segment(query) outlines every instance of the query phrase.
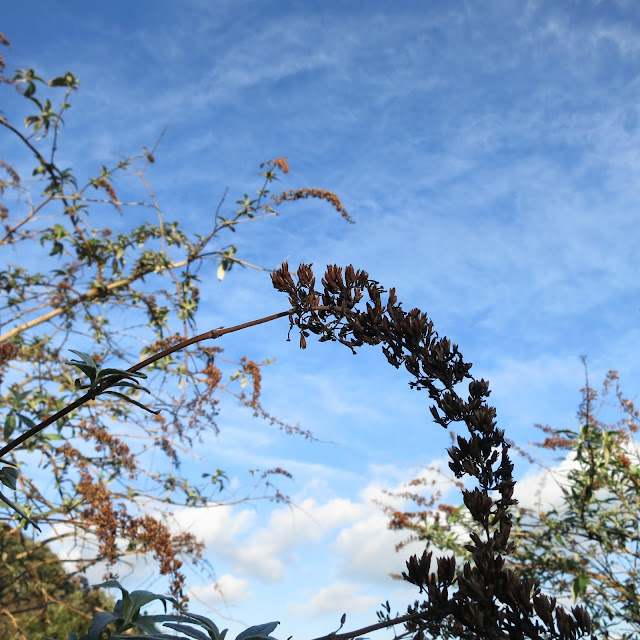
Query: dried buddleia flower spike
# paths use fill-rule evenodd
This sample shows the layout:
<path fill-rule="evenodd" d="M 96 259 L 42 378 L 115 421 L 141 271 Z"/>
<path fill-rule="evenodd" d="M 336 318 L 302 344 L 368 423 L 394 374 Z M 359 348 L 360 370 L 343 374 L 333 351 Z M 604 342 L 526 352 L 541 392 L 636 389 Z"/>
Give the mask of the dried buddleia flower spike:
<path fill-rule="evenodd" d="M 273 161 L 273 166 L 278 168 L 285 174 L 289 174 L 290 170 L 287 158 L 283 157 L 284 158 L 275 158 Z"/>

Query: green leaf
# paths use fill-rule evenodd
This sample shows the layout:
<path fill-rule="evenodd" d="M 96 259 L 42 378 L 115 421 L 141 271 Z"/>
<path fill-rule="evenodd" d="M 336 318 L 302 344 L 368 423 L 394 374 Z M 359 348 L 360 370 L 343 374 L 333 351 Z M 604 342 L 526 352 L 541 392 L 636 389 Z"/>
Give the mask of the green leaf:
<path fill-rule="evenodd" d="M 36 87 L 34 83 L 33 82 L 29 82 L 27 87 L 24 92 L 24 96 L 27 98 L 31 98 L 35 92 L 36 91 Z"/>
<path fill-rule="evenodd" d="M 63 250 L 63 245 L 59 241 L 55 241 L 53 245 L 53 247 L 49 255 L 52 256 L 59 254 L 61 254 Z"/>
<path fill-rule="evenodd" d="M 106 375 L 118 375 L 129 378 L 139 378 L 146 379 L 147 375 L 142 372 L 133 372 L 112 368 L 106 368 L 99 371 L 98 379 L 100 379 Z"/>
<path fill-rule="evenodd" d="M 32 429 L 36 426 L 35 422 L 28 417 L 23 414 L 19 413 L 16 413 L 16 416 L 20 419 L 21 423 L 25 425 L 28 429 Z"/>
<path fill-rule="evenodd" d="M 226 271 L 224 262 L 221 262 L 217 269 L 217 278 L 219 281 L 223 280 L 225 275 L 225 271 Z"/>
<path fill-rule="evenodd" d="M 255 638 L 270 638 L 270 633 L 281 623 L 277 622 L 271 622 L 250 627 L 239 634 L 236 638 L 236 640 L 249 640 Z"/>
<path fill-rule="evenodd" d="M 155 594 L 149 591 L 143 590 L 132 591 L 131 596 L 139 608 L 152 601 L 157 600 L 161 601 L 166 612 L 166 607 L 167 603 L 171 603 L 174 605 L 178 606 L 178 601 L 173 597 L 160 594 Z"/>
<path fill-rule="evenodd" d="M 15 491 L 17 484 L 17 479 L 19 476 L 18 470 L 12 467 L 6 466 L 0 469 L 0 482 L 11 489 Z"/>
<path fill-rule="evenodd" d="M 68 72 L 63 76 L 57 77 L 50 80 L 48 84 L 51 87 L 66 87 L 75 88 L 79 83 L 79 81 L 72 73 Z"/>
<path fill-rule="evenodd" d="M 130 388 L 139 391 L 143 391 L 147 393 L 150 393 L 149 389 L 138 384 L 139 383 L 133 382 L 122 381 L 112 384 L 115 386 L 123 388 Z M 105 383 L 109 383 L 108 377 L 105 381 Z M 110 383 L 108 386 L 112 386 Z"/>
<path fill-rule="evenodd" d="M 130 622 L 135 620 L 139 615 L 140 609 L 145 605 L 155 600 L 162 600 L 166 611 L 166 600 L 169 598 L 146 590 L 135 590 L 129 596 L 129 598 L 124 601 L 123 614 L 125 621 Z"/>
<path fill-rule="evenodd" d="M 111 579 L 101 583 L 93 585 L 93 587 L 98 588 L 116 588 L 120 590 L 124 594 L 128 594 L 128 591 L 122 587 L 118 581 L 114 579 Z"/>
<path fill-rule="evenodd" d="M 108 375 L 103 378 L 99 374 L 96 380 L 96 385 L 99 383 L 107 387 L 116 386 L 126 388 L 130 388 L 148 393 L 151 391 L 139 384 L 135 379 L 131 378 L 130 381 L 125 379 L 120 375 Z"/>
<path fill-rule="evenodd" d="M 212 632 L 215 638 L 219 638 L 219 640 L 223 640 L 228 630 L 224 629 L 221 633 L 218 628 L 213 621 L 206 617 L 202 615 L 196 614 L 186 611 L 178 617 L 176 617 L 176 622 L 178 619 L 183 619 L 184 617 L 191 618 L 203 627 L 207 629 Z"/>
<path fill-rule="evenodd" d="M 89 366 L 85 364 L 78 361 L 67 361 L 66 363 L 79 369 L 90 379 L 93 385 L 95 381 L 96 370 Z"/>
<path fill-rule="evenodd" d="M 4 501 L 7 505 L 11 507 L 16 513 L 28 523 L 32 525 L 36 529 L 41 532 L 40 527 L 30 518 L 14 503 L 4 495 L 0 492 L 0 500 Z"/>
<path fill-rule="evenodd" d="M 580 598 L 586 594 L 586 590 L 588 585 L 590 581 L 584 574 L 580 574 L 572 581 L 571 591 L 573 602 L 577 602 Z"/>
<path fill-rule="evenodd" d="M 93 359 L 88 354 L 72 349 L 68 349 L 72 352 L 80 357 L 87 365 L 92 367 L 97 370 L 97 365 Z"/>
<path fill-rule="evenodd" d="M 160 412 L 160 410 L 153 410 L 149 408 L 143 404 L 132 398 L 121 393 L 114 391 L 105 391 L 106 394 L 114 395 L 145 410 L 146 411 L 155 415 L 158 415 Z"/>
<path fill-rule="evenodd" d="M 97 377 L 98 367 L 94 360 L 89 355 L 82 352 L 71 349 L 69 350 L 81 357 L 82 361 L 74 360 L 66 361 L 66 363 L 79 369 L 88 376 L 92 383 L 95 383 L 96 377 Z"/>
<path fill-rule="evenodd" d="M 114 623 L 118 621 L 118 617 L 107 611 L 103 611 L 96 614 L 92 620 L 87 635 L 87 640 L 101 640 L 102 635 L 106 628 L 110 623 Z"/>
<path fill-rule="evenodd" d="M 16 418 L 14 413 L 9 413 L 5 420 L 3 433 L 5 440 L 9 440 L 11 435 L 15 429 L 16 425 Z"/>
<path fill-rule="evenodd" d="M 211 640 L 211 636 L 199 630 L 190 627 L 184 624 L 174 623 L 170 623 L 168 622 L 163 624 L 163 626 L 173 629 L 186 635 L 197 640 Z"/>

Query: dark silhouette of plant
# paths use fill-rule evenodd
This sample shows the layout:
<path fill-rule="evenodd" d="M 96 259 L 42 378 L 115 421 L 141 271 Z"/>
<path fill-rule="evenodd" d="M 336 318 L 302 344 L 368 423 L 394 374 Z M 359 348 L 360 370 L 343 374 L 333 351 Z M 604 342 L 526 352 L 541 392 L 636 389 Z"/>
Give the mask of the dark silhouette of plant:
<path fill-rule="evenodd" d="M 426 390 L 436 405 L 429 408 L 436 423 L 446 428 L 455 423 L 464 423 L 470 437 L 457 436 L 455 445 L 448 449 L 450 468 L 458 480 L 467 475 L 477 483 L 474 489 L 463 489 L 463 501 L 480 531 L 471 533 L 467 549 L 472 557 L 458 570 L 455 557 L 438 558 L 436 572 L 431 571 L 431 554 L 425 551 L 421 558 L 411 557 L 403 577 L 426 593 L 428 599 L 409 606 L 406 629 L 420 637 L 426 634 L 438 637 L 444 624 L 453 636 L 464 638 L 573 638 L 590 633 L 590 619 L 583 608 L 575 606 L 569 614 L 552 599 L 542 594 L 538 585 L 529 579 L 518 576 L 505 566 L 505 557 L 513 553 L 515 546 L 511 540 L 513 496 L 513 469 L 503 431 L 496 427 L 496 410 L 485 402 L 490 393 L 487 381 L 473 378 L 456 345 L 438 335 L 428 317 L 417 308 L 406 313 L 397 302 L 394 288 L 390 290 L 386 304 L 382 302 L 383 289 L 364 272 L 347 267 L 343 277 L 341 268 L 329 267 L 322 283 L 324 291 L 317 291 L 311 267 L 303 264 L 298 270 L 296 283 L 285 265 L 272 276 L 276 289 L 287 293 L 292 307 L 291 323 L 299 328 L 302 348 L 311 333 L 319 335 L 321 340 L 337 341 L 354 351 L 365 344 L 380 345 L 389 363 L 398 368 L 402 366 L 415 378 L 409 383 L 413 389 Z M 468 380 L 468 397 L 463 399 L 455 388 Z M 366 294 L 368 298 L 364 311 L 355 310 Z M 350 634 L 333 634 L 333 638 L 355 637 Z M 368 633 L 374 626 L 359 633 Z"/>
<path fill-rule="evenodd" d="M 381 297 L 387 292 L 363 271 L 329 265 L 318 291 L 311 265 L 301 265 L 293 275 L 285 264 L 271 276 L 274 287 L 288 296 L 291 309 L 227 329 L 211 331 L 174 346 L 173 350 L 230 332 L 288 316 L 291 330 L 297 328 L 302 349 L 312 333 L 322 341 L 340 342 L 354 352 L 363 345 L 380 345 L 389 363 L 398 368 L 403 367 L 414 377 L 409 386 L 418 390 L 426 390 L 434 404 L 430 409 L 435 422 L 446 428 L 455 423 L 464 423 L 469 437 L 457 436 L 455 445 L 448 449 L 451 469 L 458 480 L 468 475 L 477 485 L 472 489 L 463 489 L 463 500 L 477 526 L 466 547 L 471 557 L 459 567 L 454 556 L 439 558 L 433 571 L 431 565 L 432 554 L 425 551 L 421 557 L 412 556 L 408 561 L 404 579 L 417 586 L 427 597 L 409 606 L 406 615 L 382 620 L 368 627 L 349 632 L 328 634 L 322 640 L 354 638 L 378 629 L 404 624 L 408 634 L 418 638 L 443 635 L 466 639 L 548 639 L 571 640 L 591 634 L 589 614 L 579 605 L 568 612 L 551 597 L 544 595 L 536 582 L 516 574 L 506 566 L 506 558 L 516 549 L 511 537 L 514 482 L 508 444 L 501 429 L 496 428 L 496 410 L 485 402 L 490 393 L 488 383 L 473 377 L 457 346 L 445 337 L 440 338 L 426 314 L 417 309 L 406 312 L 397 301 L 394 288 L 389 291 L 385 303 Z M 93 640 L 111 623 L 119 624 L 123 617 L 114 610 L 113 619 L 100 618 L 86 638 Z M 118 381 L 115 376 L 112 382 L 103 382 L 80 399 L 86 402 Z M 457 392 L 462 383 L 467 383 L 468 394 L 465 400 Z M 132 373 L 151 363 L 147 361 L 127 370 Z M 186 637 L 207 638 L 204 634 L 186 633 Z M 156 633 L 142 623 L 142 633 Z M 211 631 L 208 638 L 219 638 Z"/>
<path fill-rule="evenodd" d="M 594 630 L 600 637 L 636 637 L 640 631 L 640 574 L 638 570 L 640 533 L 640 453 L 634 437 L 639 425 L 640 414 L 633 402 L 624 396 L 619 385 L 617 372 L 610 370 L 605 378 L 597 407 L 598 393 L 590 385 L 584 359 L 586 381 L 577 415 L 579 429 L 559 429 L 544 425 L 535 425 L 547 435 L 538 447 L 566 452 L 561 467 L 555 470 L 525 452 L 521 453 L 544 470 L 539 491 L 540 503 L 544 500 L 543 490 L 553 483 L 560 489 L 561 500 L 556 504 L 534 508 L 517 508 L 513 514 L 513 535 L 519 544 L 507 558 L 507 566 L 519 574 L 540 582 L 545 593 L 558 597 L 569 595 L 586 609 L 591 618 Z M 458 557 L 469 557 L 463 542 L 477 526 L 464 507 L 439 503 L 439 495 L 427 497 L 416 491 L 416 481 L 413 491 L 403 492 L 404 496 L 414 500 L 421 508 L 417 511 L 395 512 L 387 507 L 391 528 L 410 531 L 413 539 L 424 540 L 429 546 L 454 552 Z M 596 418 L 613 389 L 622 417 L 616 424 L 606 424 Z"/>

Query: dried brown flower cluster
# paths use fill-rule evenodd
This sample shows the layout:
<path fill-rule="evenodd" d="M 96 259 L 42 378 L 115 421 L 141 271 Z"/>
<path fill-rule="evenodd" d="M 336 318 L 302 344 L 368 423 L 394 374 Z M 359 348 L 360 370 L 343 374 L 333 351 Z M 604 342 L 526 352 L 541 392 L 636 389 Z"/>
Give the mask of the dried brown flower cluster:
<path fill-rule="evenodd" d="M 111 182 L 104 177 L 100 177 L 94 181 L 94 186 L 97 188 L 101 188 L 105 190 L 109 196 L 111 202 L 122 215 L 121 206 L 118 199 L 117 194 Z"/>
<path fill-rule="evenodd" d="M 314 198 L 323 199 L 330 203 L 341 215 L 347 221 L 351 223 L 354 222 L 347 212 L 336 194 L 325 189 L 311 188 L 302 188 L 285 191 L 278 195 L 273 194 L 271 203 L 276 205 L 286 201 L 292 201 L 301 199 Z"/>
<path fill-rule="evenodd" d="M 19 186 L 21 180 L 19 175 L 16 171 L 13 166 L 0 158 L 0 167 L 8 176 L 10 180 L 0 180 L 0 194 L 3 194 L 7 186 Z"/>
<path fill-rule="evenodd" d="M 4 57 L 0 53 L 0 82 L 5 80 L 1 75 L 6 67 L 6 63 Z M 0 44 L 5 46 L 10 47 L 11 45 L 7 38 L 0 32 Z"/>
<path fill-rule="evenodd" d="M 518 576 L 505 566 L 505 558 L 515 549 L 510 537 L 512 525 L 510 509 L 515 503 L 513 469 L 503 431 L 496 427 L 496 409 L 488 405 L 489 385 L 485 380 L 476 380 L 469 372 L 471 364 L 465 363 L 456 345 L 438 335 L 428 317 L 417 308 L 406 313 L 399 304 L 393 289 L 388 292 L 386 304 L 381 300 L 385 291 L 363 271 L 357 271 L 350 265 L 344 270 L 335 266 L 328 267 L 319 292 L 315 287 L 315 279 L 310 265 L 301 265 L 294 277 L 285 262 L 272 276 L 274 287 L 288 295 L 292 310 L 289 322 L 300 330 L 300 344 L 303 349 L 311 333 L 318 335 L 321 341 L 337 341 L 354 351 L 365 344 L 380 345 L 388 361 L 396 368 L 403 366 L 415 378 L 410 382 L 411 388 L 427 390 L 435 405 L 430 409 L 435 421 L 446 428 L 453 423 L 465 423 L 469 437 L 457 436 L 454 446 L 448 449 L 451 469 L 458 479 L 468 475 L 476 481 L 476 488 L 462 490 L 465 504 L 482 533 L 471 533 L 468 548 L 473 560 L 458 567 L 454 556 L 437 559 L 437 571 L 431 571 L 431 554 L 410 558 L 404 578 L 426 593 L 427 599 L 410 606 L 404 620 L 408 631 L 421 640 L 425 634 L 435 637 L 443 635 L 475 640 L 500 639 L 520 640 L 525 638 L 571 640 L 591 634 L 591 623 L 586 611 L 578 605 L 569 613 L 541 592 L 538 584 Z M 456 390 L 463 381 L 468 381 L 468 395 L 463 399 Z M 354 637 L 350 634 L 334 634 L 333 639 Z M 357 307 L 367 296 L 363 311 Z"/>
<path fill-rule="evenodd" d="M 0 346 L 0 384 L 4 377 L 6 371 L 9 364 L 17 355 L 20 349 L 15 345 L 11 343 L 1 343 Z"/>
<path fill-rule="evenodd" d="M 82 511 L 82 527 L 94 533 L 98 541 L 98 554 L 95 561 L 103 559 L 110 565 L 114 564 L 121 556 L 115 541 L 119 538 L 136 541 L 130 553 L 151 552 L 159 564 L 160 574 L 169 576 L 172 591 L 184 607 L 187 601 L 183 591 L 185 582 L 180 555 L 186 553 L 196 560 L 202 556 L 203 546 L 192 534 L 172 534 L 167 526 L 156 518 L 148 515 L 133 518 L 114 502 L 107 487 L 103 484 L 94 480 L 87 471 L 81 472 L 78 484 L 78 498 L 84 507 Z"/>
<path fill-rule="evenodd" d="M 290 171 L 289 165 L 286 157 L 282 158 L 276 158 L 272 161 L 274 166 L 279 168 L 284 174 L 288 174 Z"/>
<path fill-rule="evenodd" d="M 186 605 L 183 589 L 185 580 L 184 575 L 180 570 L 182 563 L 178 556 L 186 553 L 196 562 L 201 557 L 202 546 L 192 534 L 172 534 L 165 524 L 150 516 L 133 517 L 115 501 L 113 495 L 102 481 L 93 477 L 82 453 L 66 442 L 61 447 L 67 460 L 74 460 L 79 469 L 80 478 L 77 487 L 77 494 L 81 510 L 76 525 L 88 532 L 93 532 L 98 540 L 97 553 L 93 561 L 105 560 L 108 566 L 117 562 L 121 554 L 115 541 L 119 538 L 136 541 L 135 552 L 151 552 L 159 564 L 160 574 L 169 576 L 172 593 Z M 114 473 L 140 473 L 137 464 L 127 445 L 98 425 L 83 420 L 79 428 L 83 439 L 97 443 L 96 450 L 106 449 L 112 458 L 119 461 L 120 468 L 114 469 Z"/>
<path fill-rule="evenodd" d="M 255 362 L 244 357 L 240 360 L 245 374 L 252 378 L 253 382 L 253 390 L 250 402 L 251 408 L 256 412 L 259 408 L 259 402 L 261 391 L 262 376 L 259 365 Z M 242 395 L 243 399 L 245 398 L 245 394 Z"/>

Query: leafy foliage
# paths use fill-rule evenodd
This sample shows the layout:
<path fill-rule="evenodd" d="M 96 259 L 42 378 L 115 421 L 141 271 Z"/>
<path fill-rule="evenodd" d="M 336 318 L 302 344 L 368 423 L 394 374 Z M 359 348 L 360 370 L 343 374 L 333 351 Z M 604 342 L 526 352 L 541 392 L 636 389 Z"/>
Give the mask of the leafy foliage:
<path fill-rule="evenodd" d="M 67 630 L 77 628 L 86 628 L 94 615 L 113 603 L 96 589 L 90 589 L 86 580 L 82 576 L 66 571 L 61 561 L 44 545 L 36 545 L 21 531 L 2 523 L 0 539 L 0 605 L 4 612 L 0 620 L 0 636 L 4 638 L 19 637 L 20 632 L 30 638 L 41 637 L 44 633 L 55 640 L 67 640 Z"/>
<path fill-rule="evenodd" d="M 191 535 L 171 532 L 163 514 L 172 506 L 198 506 L 225 503 L 226 475 L 220 468 L 204 474 L 201 483 L 191 483 L 180 474 L 181 459 L 203 438 L 216 434 L 219 405 L 223 395 L 238 399 L 246 408 L 290 434 L 312 435 L 275 418 L 261 405 L 260 388 L 263 364 L 244 357 L 237 361 L 222 358 L 220 347 L 199 345 L 156 361 L 143 373 L 124 371 L 112 363 L 137 361 L 182 343 L 194 328 L 200 301 L 200 277 L 212 269 L 221 278 L 235 266 L 257 269 L 243 260 L 229 238 L 241 222 L 257 223 L 275 215 L 284 201 L 310 197 L 328 200 L 347 218 L 344 208 L 330 193 L 293 190 L 284 195 L 271 194 L 270 185 L 290 172 L 285 158 L 265 162 L 260 168 L 260 186 L 255 197 L 243 196 L 227 214 L 225 196 L 212 210 L 208 226 L 193 232 L 166 217 L 146 177 L 157 162 L 158 143 L 81 179 L 74 168 L 58 165 L 66 117 L 81 83 L 70 71 L 46 81 L 32 69 L 19 69 L 10 77 L 0 56 L 0 90 L 22 96 L 24 127 L 17 118 L 0 112 L 1 148 L 15 157 L 0 159 L 0 245 L 4 258 L 0 267 L 0 382 L 0 420 L 6 445 L 0 450 L 2 498 L 12 509 L 6 517 L 11 533 L 31 524 L 41 528 L 54 542 L 62 540 L 66 525 L 75 540 L 79 571 L 106 561 L 110 578 L 118 562 L 133 554 L 148 554 L 156 560 L 159 572 L 169 578 L 172 595 L 184 603 L 182 563 L 187 560 L 203 567 L 201 544 Z M 273 470 L 247 476 L 246 490 L 237 499 L 287 501 L 286 497 L 270 480 Z M 40 491 L 32 465 L 51 478 L 52 491 Z M 77 358 L 60 367 L 70 347 Z M 43 431 L 48 419 L 57 415 L 53 428 Z M 33 166 L 29 177 L 15 167 L 26 167 Z"/>
<path fill-rule="evenodd" d="M 589 384 L 587 374 L 578 415 L 579 429 L 558 429 L 545 425 L 537 425 L 547 435 L 539 447 L 567 452 L 559 468 L 553 469 L 525 452 L 520 452 L 544 471 L 539 491 L 540 508 L 516 508 L 513 516 L 514 536 L 518 543 L 506 562 L 514 572 L 540 582 L 545 592 L 555 597 L 568 597 L 583 606 L 591 617 L 594 630 L 600 637 L 635 637 L 640 631 L 639 561 L 640 519 L 640 452 L 633 436 L 638 428 L 640 415 L 633 402 L 622 395 L 616 371 L 609 371 L 603 385 L 599 410 L 595 406 L 599 395 Z M 439 493 L 426 497 L 414 488 L 422 483 L 416 479 L 411 492 L 402 495 L 413 499 L 422 509 L 418 511 L 395 512 L 388 508 L 391 528 L 411 531 L 411 540 L 424 540 L 428 546 L 443 551 L 451 551 L 463 559 L 471 556 L 464 543 L 470 532 L 477 531 L 477 524 L 464 505 L 454 506 L 439 502 Z M 622 417 L 617 424 L 606 424 L 596 418 L 613 388 Z M 559 489 L 559 500 L 542 508 L 550 483 Z"/>
<path fill-rule="evenodd" d="M 513 468 L 504 432 L 496 427 L 496 409 L 488 404 L 489 383 L 473 377 L 457 346 L 434 330 L 432 321 L 418 309 L 403 311 L 393 288 L 388 292 L 361 270 L 329 266 L 318 290 L 311 265 L 301 265 L 293 275 L 285 264 L 271 276 L 274 287 L 288 296 L 289 308 L 279 314 L 187 338 L 198 303 L 196 266 L 213 257 L 218 263 L 218 280 L 234 264 L 241 263 L 230 247 L 211 251 L 208 245 L 217 234 L 242 219 L 275 213 L 270 205 L 308 197 L 324 198 L 349 219 L 336 196 L 319 189 L 289 190 L 263 204 L 275 168 L 289 171 L 283 158 L 266 164 L 265 183 L 255 200 L 246 195 L 234 219 L 215 217 L 214 229 L 206 236 L 189 237 L 176 225 L 168 228 L 150 190 L 159 224 L 146 223 L 112 240 L 111 233 L 90 226 L 85 210 L 89 203 L 128 206 L 117 198 L 112 182 L 115 172 L 132 167 L 145 186 L 147 182 L 135 161 L 155 162 L 155 149 L 102 173 L 80 189 L 70 170 L 60 170 L 52 160 L 68 97 L 78 84 L 70 73 L 50 81 L 52 87 L 66 87 L 66 96 L 58 109 L 36 95 L 41 79 L 30 70 L 20 70 L 11 81 L 40 111 L 24 120 L 33 133 L 26 137 L 2 117 L 0 124 L 18 136 L 39 162 L 33 173 L 44 180 L 43 201 L 12 220 L 6 207 L 5 244 L 38 239 L 51 258 L 66 261 L 46 276 L 17 266 L 0 273 L 13 325 L 1 338 L 3 374 L 14 361 L 27 364 L 28 372 L 20 379 L 13 370 L 6 398 L 5 438 L 21 427 L 24 432 L 0 450 L 0 455 L 12 454 L 7 469 L 15 469 L 37 448 L 63 500 L 51 504 L 28 478 L 19 477 L 28 500 L 24 509 L 32 519 L 47 522 L 51 514 L 78 517 L 81 530 L 98 534 L 98 559 L 117 560 L 116 535 L 128 539 L 133 551 L 154 551 L 162 573 L 173 575 L 173 597 L 142 591 L 128 592 L 114 579 L 100 586 L 119 588 L 123 596 L 111 611 L 98 612 L 83 640 L 167 636 L 155 625 L 161 624 L 190 638 L 223 640 L 224 634 L 210 620 L 184 611 L 180 598 L 182 584 L 177 553 L 179 545 L 196 557 L 198 550 L 193 539 L 172 537 L 158 520 L 129 517 L 121 522 L 114 505 L 126 510 L 126 496 L 106 487 L 125 472 L 131 481 L 139 468 L 127 445 L 105 428 L 102 420 L 111 415 L 128 428 L 148 428 L 140 421 L 139 391 L 148 392 L 154 405 L 174 412 L 172 424 L 156 413 L 150 441 L 176 459 L 176 440 L 190 442 L 203 429 L 198 421 L 207 410 L 197 403 L 199 384 L 208 385 L 207 403 L 214 406 L 221 377 L 213 358 L 220 351 L 200 346 L 200 342 L 284 316 L 298 332 L 302 349 L 311 335 L 347 346 L 353 353 L 365 345 L 380 346 L 389 364 L 412 374 L 411 388 L 428 392 L 433 420 L 446 429 L 460 422 L 469 434 L 453 436 L 449 466 L 458 483 L 465 477 L 475 486 L 461 489 L 471 529 L 461 564 L 455 554 L 438 558 L 432 571 L 432 552 L 410 557 L 402 577 L 426 595 L 409 606 L 405 615 L 391 617 L 388 602 L 375 625 L 354 631 L 328 634 L 323 640 L 342 640 L 403 623 L 407 634 L 419 640 L 428 635 L 477 640 L 528 639 L 573 640 L 593 634 L 590 616 L 581 605 L 567 611 L 534 580 L 513 571 L 508 562 L 517 552 Z M 143 355 L 155 354 L 126 370 L 101 366 L 109 358 L 124 355 L 101 310 L 120 305 L 142 313 L 156 338 Z M 576 455 L 590 464 L 587 476 L 575 475 L 582 525 L 615 449 L 616 437 L 593 429 L 589 419 Z M 56 378 L 61 346 L 72 335 L 84 334 L 97 352 L 73 351 L 80 359 L 69 361 L 90 381 L 74 380 L 70 373 Z M 183 396 L 169 406 L 154 392 L 155 386 L 141 387 L 139 369 L 146 368 L 183 383 Z M 163 299 L 174 304 L 183 333 L 169 333 L 171 314 L 148 289 L 145 277 L 168 275 L 175 285 L 175 292 L 161 291 Z M 42 206 L 59 201 L 62 205 L 61 222 L 37 227 Z M 278 623 L 272 622 L 247 629 L 236 640 L 267 639 Z M 156 600 L 172 603 L 180 613 L 149 616 L 141 608 Z M 79 436 L 108 455 L 89 457 L 70 443 Z M 48 163 L 34 145 L 52 132 L 54 139 Z M 18 188 L 20 180 L 12 166 L 2 164 L 11 179 L 2 185 Z M 85 195 L 90 187 L 107 191 L 107 200 L 94 200 Z M 30 330 L 50 322 L 54 334 L 34 335 Z M 183 504 L 195 506 L 203 502 L 202 494 L 189 493 Z M 200 357 L 209 368 L 201 379 L 193 363 Z M 243 361 L 245 375 L 257 376 L 258 365 Z M 9 486 L 18 476 L 3 469 L 3 483 Z M 588 581 L 573 589 L 576 597 L 588 591 Z M 69 401 L 78 387 L 87 391 L 81 398 Z M 45 435 L 44 428 L 55 422 L 57 433 Z M 178 417 L 196 417 L 185 429 Z M 50 446 L 51 435 L 65 442 L 59 447 Z M 260 413 L 255 395 L 247 404 Z M 35 514 L 33 504 L 49 510 Z M 118 384 L 126 393 L 109 391 Z M 616 458 L 626 470 L 627 458 Z M 60 385 L 54 396 L 51 380 Z M 179 365 L 175 352 L 186 356 Z M 86 311 L 78 323 L 78 310 Z"/>
<path fill-rule="evenodd" d="M 102 640 L 106 633 L 111 639 L 149 638 L 194 638 L 198 640 L 224 640 L 228 630 L 220 631 L 214 622 L 204 616 L 193 614 L 180 609 L 179 603 L 173 598 L 155 594 L 149 591 L 139 590 L 130 593 L 114 579 L 95 586 L 103 588 L 117 588 L 122 592 L 122 598 L 116 602 L 113 612 L 106 611 L 95 615 L 88 632 L 80 637 L 74 632 L 70 633 L 70 640 Z M 271 622 L 250 627 L 238 635 L 235 640 L 275 640 L 270 634 L 280 622 Z M 161 601 L 165 609 L 165 614 L 157 615 L 150 615 L 143 613 L 141 608 L 156 600 Z M 180 612 L 176 614 L 166 614 L 166 602 L 171 602 Z M 156 626 L 160 623 L 165 627 L 185 635 L 177 636 L 173 633 L 165 633 Z M 130 630 L 137 630 L 138 633 L 122 634 Z M 203 632 L 193 626 L 201 626 Z M 109 625 L 114 625 L 110 630 Z"/>
<path fill-rule="evenodd" d="M 405 313 L 392 288 L 385 304 L 381 298 L 386 291 L 364 271 L 357 271 L 350 265 L 344 272 L 336 266 L 328 267 L 318 292 L 311 265 L 301 265 L 293 277 L 286 263 L 271 276 L 276 289 L 287 294 L 291 309 L 230 328 L 210 331 L 183 342 L 182 347 L 289 315 L 291 329 L 298 328 L 301 349 L 312 332 L 322 341 L 336 341 L 355 351 L 365 345 L 381 345 L 388 362 L 398 369 L 401 365 L 414 376 L 409 386 L 418 390 L 427 390 L 434 405 L 430 410 L 435 422 L 446 428 L 457 422 L 465 423 L 470 437 L 456 436 L 456 444 L 448 450 L 451 470 L 458 479 L 469 476 L 478 486 L 462 490 L 464 503 L 476 525 L 465 548 L 470 558 L 459 567 L 455 555 L 437 559 L 437 571 L 431 571 L 432 553 L 424 552 L 420 558 L 412 555 L 402 576 L 428 597 L 409 606 L 406 615 L 388 619 L 383 612 L 378 623 L 357 631 L 325 635 L 325 640 L 353 638 L 376 629 L 404 624 L 408 634 L 420 640 L 427 635 L 465 638 L 519 638 L 571 640 L 591 635 L 591 621 L 585 609 L 575 605 L 570 613 L 542 592 L 538 583 L 511 571 L 504 559 L 513 554 L 517 546 L 510 538 L 513 525 L 513 469 L 503 431 L 496 428 L 496 410 L 485 402 L 490 393 L 488 383 L 470 376 L 471 363 L 465 363 L 457 346 L 444 337 L 440 338 L 428 317 L 417 308 Z M 117 582 L 104 584 L 122 589 L 123 597 L 112 613 L 104 612 L 95 616 L 86 639 L 107 636 L 124 631 L 136 627 L 145 635 L 160 637 L 154 623 L 162 621 L 190 637 L 207 638 L 179 621 L 140 616 L 140 607 L 156 599 L 181 604 L 175 599 L 140 591 L 130 595 Z M 245 632 L 242 637 L 263 632 L 268 635 L 276 623 L 269 623 Z M 108 390 L 102 384 L 81 399 L 86 403 Z M 465 401 L 457 392 L 460 384 L 468 380 L 468 396 Z M 176 349 L 171 348 L 133 369 L 150 364 Z M 220 637 L 212 622 L 208 629 L 210 637 Z"/>

